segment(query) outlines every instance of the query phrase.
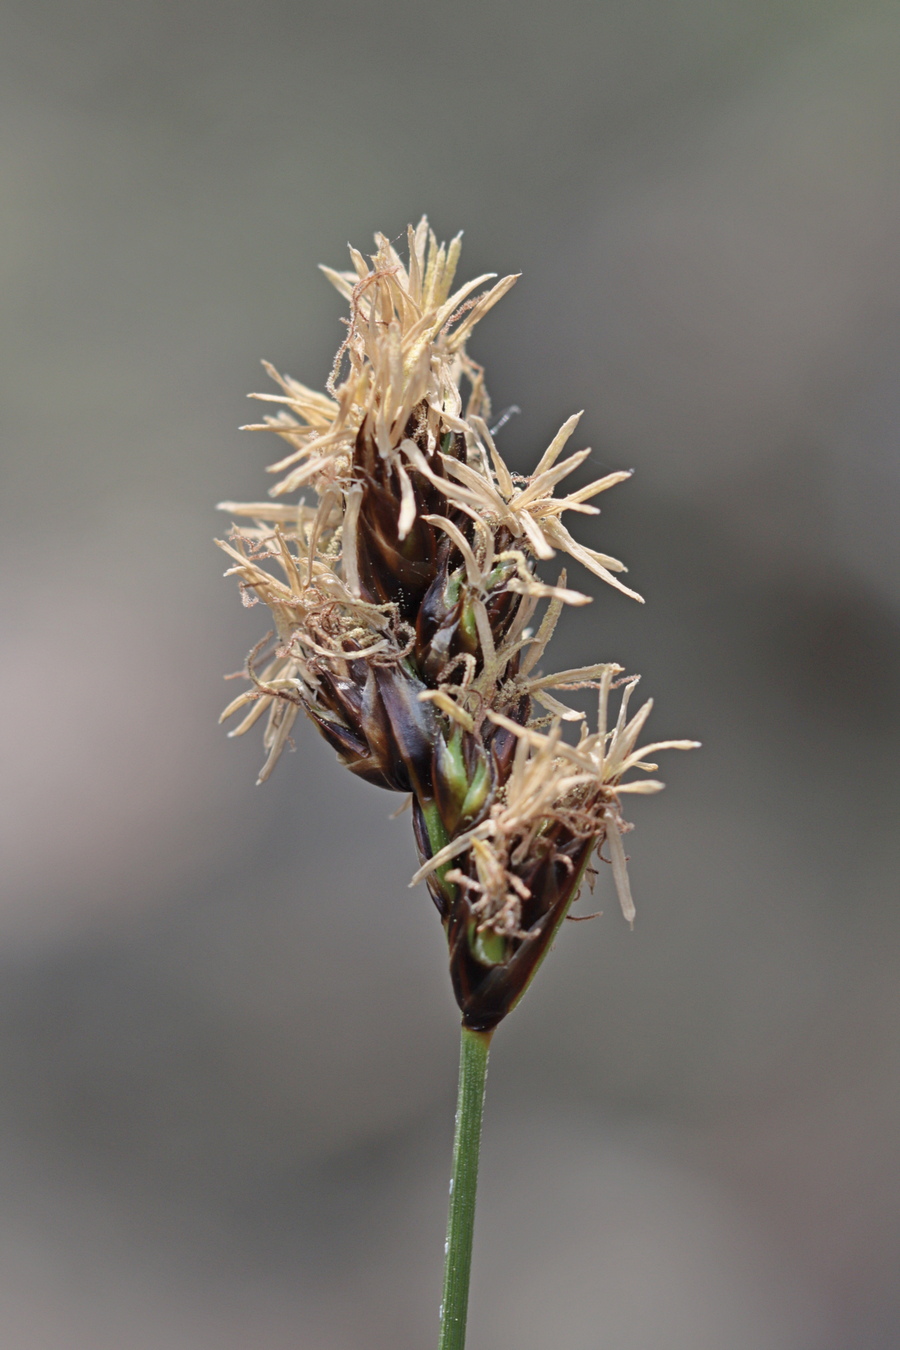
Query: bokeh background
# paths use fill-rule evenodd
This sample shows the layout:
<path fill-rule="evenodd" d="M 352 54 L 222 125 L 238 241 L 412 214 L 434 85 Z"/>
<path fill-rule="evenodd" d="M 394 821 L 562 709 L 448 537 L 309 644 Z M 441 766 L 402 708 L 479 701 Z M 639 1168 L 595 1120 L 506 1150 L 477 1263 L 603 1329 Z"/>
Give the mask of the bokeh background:
<path fill-rule="evenodd" d="M 407 819 L 387 820 L 397 802 L 348 776 L 306 726 L 266 787 L 254 787 L 260 741 L 227 742 L 215 719 L 263 619 L 242 609 L 213 544 L 216 500 L 259 496 L 273 445 L 237 427 L 254 416 L 244 393 L 265 386 L 259 357 L 320 386 L 341 336 L 342 303 L 314 268 L 428 213 L 443 238 L 465 227 L 464 273 L 521 271 L 524 279 L 480 327 L 471 351 L 487 365 L 495 409 L 522 408 L 500 435 L 515 468 L 526 472 L 564 417 L 584 406 L 585 474 L 635 468 L 581 536 L 628 560 L 645 608 L 606 589 L 561 631 L 557 661 L 619 659 L 657 699 L 651 731 L 702 739 L 703 751 L 666 759 L 664 796 L 635 806 L 632 875 L 640 917 L 631 934 L 601 878 L 593 923 L 567 926 L 527 1000 L 497 1035 L 489 1095 L 470 1337 L 473 1350 L 893 1350 L 900 1342 L 900 933 L 897 763 L 900 746 L 900 9 L 880 0 L 564 0 L 347 3 L 4 0 L 0 17 L 0 229 L 2 492 L 3 880 L 0 922 L 0 1272 L 4 1345 L 14 1350 L 415 1350 L 435 1339 L 458 1040 L 441 931 L 424 889 L 406 889 L 415 862 Z"/>

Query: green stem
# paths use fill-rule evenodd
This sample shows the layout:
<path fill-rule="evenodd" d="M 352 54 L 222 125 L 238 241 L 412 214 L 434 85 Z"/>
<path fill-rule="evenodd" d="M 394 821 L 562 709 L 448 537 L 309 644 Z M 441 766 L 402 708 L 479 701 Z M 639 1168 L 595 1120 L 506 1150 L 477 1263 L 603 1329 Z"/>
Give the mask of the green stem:
<path fill-rule="evenodd" d="M 448 1218 L 439 1350 L 464 1350 L 481 1133 L 489 1048 L 492 1032 L 473 1031 L 463 1026 L 461 1036 L 459 1083 Z"/>

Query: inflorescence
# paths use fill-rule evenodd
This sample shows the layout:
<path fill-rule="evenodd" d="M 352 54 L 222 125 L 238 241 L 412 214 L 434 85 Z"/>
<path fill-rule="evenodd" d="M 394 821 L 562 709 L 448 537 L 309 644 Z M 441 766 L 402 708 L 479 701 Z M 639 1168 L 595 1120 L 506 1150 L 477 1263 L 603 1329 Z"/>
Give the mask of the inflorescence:
<path fill-rule="evenodd" d="M 282 475 L 265 503 L 221 503 L 241 524 L 222 542 L 247 605 L 263 601 L 271 610 L 275 629 L 251 651 L 244 670 L 249 684 L 222 715 L 245 714 L 231 734 L 240 735 L 265 716 L 263 780 L 268 777 L 302 708 L 352 772 L 383 787 L 410 794 L 420 867 L 413 880 L 426 879 L 448 936 L 452 983 L 467 1026 L 489 1031 L 517 1002 L 579 890 L 593 856 L 605 844 L 623 914 L 634 918 L 623 843 L 622 795 L 657 792 L 663 784 L 651 778 L 623 779 L 632 770 L 654 772 L 646 757 L 660 749 L 693 747 L 694 741 L 668 741 L 637 747 L 652 702 L 628 716 L 635 680 L 609 662 L 543 675 L 539 666 L 564 605 L 587 605 L 590 597 L 568 588 L 565 570 L 552 585 L 540 580 L 535 565 L 562 550 L 612 586 L 639 600 L 620 580 L 624 564 L 577 542 L 562 522 L 563 513 L 598 514 L 591 500 L 630 475 L 614 472 L 562 497 L 555 488 L 587 459 L 588 449 L 560 458 L 580 416 L 568 418 L 527 480 L 509 473 L 487 426 L 490 408 L 481 369 L 464 349 L 473 328 L 518 279 L 481 276 L 451 292 L 461 241 L 439 246 L 425 219 L 408 233 L 409 267 L 381 234 L 371 263 L 351 248 L 352 272 L 323 271 L 351 305 L 346 334 L 324 394 L 266 367 L 282 392 L 253 396 L 281 407 L 256 427 L 277 433 L 289 450 L 270 470 Z M 595 731 L 558 693 L 594 689 L 598 707 Z M 315 503 L 285 499 L 312 489 Z M 612 691 L 621 693 L 615 717 L 610 707 Z M 578 732 L 574 741 L 562 737 L 566 723 Z"/>

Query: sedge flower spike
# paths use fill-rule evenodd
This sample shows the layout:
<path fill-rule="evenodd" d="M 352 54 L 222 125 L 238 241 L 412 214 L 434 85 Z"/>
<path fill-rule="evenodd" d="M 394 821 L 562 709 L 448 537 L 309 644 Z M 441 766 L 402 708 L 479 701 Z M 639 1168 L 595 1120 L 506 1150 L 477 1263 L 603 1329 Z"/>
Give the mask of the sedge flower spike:
<path fill-rule="evenodd" d="M 452 982 L 465 1027 L 490 1032 L 518 1001 L 579 891 L 594 853 L 610 863 L 623 914 L 634 920 L 624 845 L 623 795 L 659 791 L 660 781 L 629 775 L 656 771 L 649 755 L 696 744 L 681 740 L 638 746 L 652 703 L 628 710 L 636 681 L 610 661 L 544 675 L 540 664 L 564 605 L 587 605 L 590 597 L 568 587 L 565 569 L 552 584 L 540 579 L 536 565 L 562 551 L 627 596 L 622 563 L 578 542 L 563 522 L 564 514 L 598 514 L 594 499 L 630 475 L 615 471 L 566 494 L 563 481 L 589 457 L 588 449 L 563 455 L 581 415 L 566 420 L 528 478 L 510 473 L 488 429 L 490 407 L 481 369 L 465 350 L 474 327 L 518 278 L 484 275 L 453 289 L 461 237 L 439 246 L 425 219 L 408 232 L 408 263 L 381 234 L 370 262 L 351 248 L 352 271 L 322 270 L 351 306 L 346 335 L 323 394 L 267 367 L 280 392 L 253 396 L 275 406 L 257 427 L 277 434 L 288 450 L 270 469 L 279 476 L 266 502 L 220 504 L 238 523 L 221 542 L 246 604 L 266 603 L 275 629 L 249 653 L 245 670 L 248 685 L 222 715 L 243 714 L 232 736 L 265 719 L 263 780 L 269 776 L 302 709 L 351 771 L 372 783 L 410 795 L 420 867 L 412 881 L 426 880 L 447 934 Z M 597 728 L 558 696 L 573 688 L 596 691 Z"/>

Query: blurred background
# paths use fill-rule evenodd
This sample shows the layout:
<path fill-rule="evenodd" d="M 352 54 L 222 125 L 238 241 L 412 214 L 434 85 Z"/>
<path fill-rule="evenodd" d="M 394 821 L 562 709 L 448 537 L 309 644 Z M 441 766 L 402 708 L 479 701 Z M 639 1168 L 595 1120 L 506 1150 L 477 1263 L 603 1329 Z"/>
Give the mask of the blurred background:
<path fill-rule="evenodd" d="M 415 863 L 408 818 L 387 819 L 398 802 L 350 777 L 307 726 L 262 789 L 260 738 L 228 742 L 215 719 L 265 618 L 243 609 L 211 539 L 226 526 L 214 502 L 260 496 L 274 443 L 236 428 L 256 416 L 245 392 L 267 387 L 259 358 L 321 387 L 340 339 L 343 304 L 316 270 L 427 213 L 441 238 L 466 228 L 462 273 L 522 271 L 521 283 L 478 329 L 471 353 L 486 364 L 495 410 L 520 405 L 500 440 L 515 469 L 527 471 L 567 414 L 585 407 L 577 444 L 594 446 L 582 479 L 625 466 L 637 471 L 579 536 L 626 560 L 645 608 L 591 582 L 597 600 L 562 628 L 556 663 L 618 659 L 656 700 L 651 733 L 701 738 L 703 751 L 665 760 L 663 797 L 633 806 L 634 934 L 620 918 L 607 877 L 579 906 L 603 917 L 566 928 L 527 1000 L 496 1036 L 488 1104 L 470 1333 L 472 1350 L 893 1350 L 900 1342 L 900 934 L 897 760 L 900 749 L 900 9 L 879 0 L 565 0 L 344 3 L 5 0 L 0 15 L 0 229 L 2 492 L 3 866 L 0 943 L 0 1292 L 9 1350 L 416 1350 L 435 1341 L 458 1039 L 442 934 L 424 888 L 406 889 Z"/>

